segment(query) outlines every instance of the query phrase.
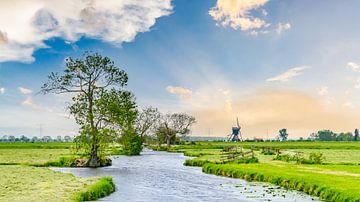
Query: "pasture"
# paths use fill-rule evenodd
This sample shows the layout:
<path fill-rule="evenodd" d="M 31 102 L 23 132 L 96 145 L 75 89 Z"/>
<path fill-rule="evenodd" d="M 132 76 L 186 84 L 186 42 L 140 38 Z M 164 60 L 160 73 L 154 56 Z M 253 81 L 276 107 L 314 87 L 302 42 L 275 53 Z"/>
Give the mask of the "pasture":
<path fill-rule="evenodd" d="M 199 166 L 203 168 L 203 172 L 230 177 L 241 178 L 251 181 L 261 181 L 268 182 L 282 186 L 286 188 L 299 190 L 311 195 L 319 196 L 322 199 L 328 201 L 360 201 L 360 142 L 243 142 L 239 143 L 215 142 L 198 142 L 189 144 L 174 146 L 168 150 L 172 152 L 182 152 L 186 155 L 196 157 L 186 161 L 183 165 L 192 166 Z M 224 151 L 230 147 L 235 147 L 240 148 L 244 151 L 253 150 L 255 156 L 259 162 L 255 163 L 245 161 L 223 162 Z M 311 155 L 315 156 L 320 154 L 319 161 L 312 161 Z M 279 154 L 263 152 L 269 149 L 275 151 L 280 150 Z"/>

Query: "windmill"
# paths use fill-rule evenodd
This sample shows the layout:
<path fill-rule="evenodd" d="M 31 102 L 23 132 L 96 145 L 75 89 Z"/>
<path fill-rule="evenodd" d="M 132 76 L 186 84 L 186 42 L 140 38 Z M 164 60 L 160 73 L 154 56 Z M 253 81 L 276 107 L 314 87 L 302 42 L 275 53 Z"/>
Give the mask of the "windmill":
<path fill-rule="evenodd" d="M 239 125 L 238 117 L 237 119 L 237 127 L 232 127 L 232 134 L 230 134 L 230 136 L 228 140 L 228 141 L 237 142 L 242 141 L 241 128 L 240 123 Z"/>

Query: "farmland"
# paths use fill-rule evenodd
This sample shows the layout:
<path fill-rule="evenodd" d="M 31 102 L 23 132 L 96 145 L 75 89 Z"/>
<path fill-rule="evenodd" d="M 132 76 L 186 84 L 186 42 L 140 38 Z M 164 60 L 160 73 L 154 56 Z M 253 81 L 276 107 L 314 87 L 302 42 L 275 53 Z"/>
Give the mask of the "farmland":
<path fill-rule="evenodd" d="M 206 142 L 198 142 L 187 145 L 175 146 L 169 149 L 169 151 L 176 152 L 182 152 L 186 155 L 197 157 L 183 163 L 189 166 L 201 166 L 204 172 L 211 174 L 237 178 L 242 178 L 251 181 L 261 181 L 268 182 L 282 186 L 286 188 L 302 191 L 308 194 L 321 197 L 321 199 L 331 201 L 360 201 L 360 142 L 286 142 L 232 143 L 216 142 L 212 143 Z M 254 150 L 254 156 L 260 161 L 257 163 L 238 163 L 232 162 L 226 163 L 222 163 L 225 147 L 234 146 L 245 151 Z M 286 160 L 275 160 L 276 155 L 265 155 L 263 150 L 267 148 L 275 148 L 281 150 L 279 156 L 292 157 L 300 154 L 302 161 L 297 161 L 287 157 Z M 315 163 L 306 159 L 313 153 L 320 154 L 322 159 L 320 163 Z"/>

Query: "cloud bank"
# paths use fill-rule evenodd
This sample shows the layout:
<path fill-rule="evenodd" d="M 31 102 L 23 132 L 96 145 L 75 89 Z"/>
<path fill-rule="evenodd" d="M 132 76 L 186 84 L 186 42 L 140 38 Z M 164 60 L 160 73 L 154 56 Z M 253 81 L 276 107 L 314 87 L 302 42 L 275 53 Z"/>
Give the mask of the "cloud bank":
<path fill-rule="evenodd" d="M 106 42 L 119 44 L 133 41 L 138 33 L 148 31 L 155 23 L 157 18 L 171 14 L 172 9 L 171 0 L 109 0 L 56 0 L 52 1 L 44 0 L 19 0 L 15 1 L 0 1 L 0 62 L 9 61 L 15 61 L 30 62 L 34 61 L 32 54 L 37 49 L 46 47 L 45 41 L 55 37 L 59 37 L 70 42 L 76 42 L 82 37 L 87 37 L 101 40 Z"/>

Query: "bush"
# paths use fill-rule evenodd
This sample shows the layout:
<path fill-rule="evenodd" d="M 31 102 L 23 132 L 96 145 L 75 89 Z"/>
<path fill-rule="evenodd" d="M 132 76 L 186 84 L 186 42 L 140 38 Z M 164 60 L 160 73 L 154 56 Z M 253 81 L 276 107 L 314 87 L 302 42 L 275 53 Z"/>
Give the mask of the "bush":
<path fill-rule="evenodd" d="M 140 136 L 133 132 L 126 132 L 121 138 L 121 143 L 123 147 L 123 153 L 126 155 L 132 156 L 133 155 L 139 155 L 142 150 L 142 139 Z"/>
<path fill-rule="evenodd" d="M 318 153 L 320 152 L 316 153 L 310 153 L 309 158 L 310 161 L 314 163 L 312 164 L 322 164 L 324 162 L 325 158 L 322 153 Z"/>

